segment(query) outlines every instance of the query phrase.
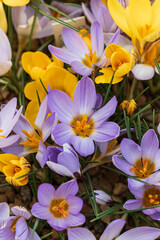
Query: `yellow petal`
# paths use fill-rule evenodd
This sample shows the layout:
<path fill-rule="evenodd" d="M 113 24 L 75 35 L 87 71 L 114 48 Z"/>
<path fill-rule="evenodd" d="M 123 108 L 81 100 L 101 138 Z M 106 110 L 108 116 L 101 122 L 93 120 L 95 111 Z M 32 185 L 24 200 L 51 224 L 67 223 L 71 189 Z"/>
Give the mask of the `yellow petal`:
<path fill-rule="evenodd" d="M 152 18 L 152 9 L 151 5 L 150 0 L 130 0 L 129 3 L 130 17 L 136 26 L 138 30 L 139 28 L 141 32 L 141 28 L 147 28 L 148 25 L 148 28 L 151 24 Z"/>
<path fill-rule="evenodd" d="M 25 113 L 25 116 L 29 121 L 34 128 L 35 128 L 34 123 L 36 119 L 39 109 L 39 107 L 38 98 L 36 102 L 36 100 L 34 101 L 30 101 L 28 105 L 27 106 Z"/>
<path fill-rule="evenodd" d="M 38 92 L 39 98 L 40 96 L 40 100 L 42 103 L 42 101 L 46 95 L 46 93 L 40 81 L 41 80 L 35 80 L 37 81 L 33 81 L 29 83 L 25 86 L 24 91 L 26 98 L 28 98 L 30 100 L 36 100 L 37 102 L 37 92 Z M 36 89 L 38 91 L 36 92 Z"/>
<path fill-rule="evenodd" d="M 116 71 L 115 73 L 115 77 L 121 78 L 122 77 L 123 79 L 123 76 L 129 73 L 130 69 L 130 63 L 125 63 L 119 67 Z"/>
<path fill-rule="evenodd" d="M 155 0 L 152 5 L 152 12 L 153 16 L 152 21 L 152 29 L 155 29 L 160 28 L 160 16 L 159 12 L 160 6 L 160 0 Z"/>
<path fill-rule="evenodd" d="M 110 67 L 106 68 L 103 68 L 99 71 L 104 74 L 102 75 L 101 75 L 95 78 L 95 81 L 97 84 L 102 83 L 110 83 L 111 80 L 114 72 L 112 68 Z M 112 84 L 115 84 L 123 80 L 123 77 L 116 77 L 114 74 L 114 80 L 113 78 Z"/>
<path fill-rule="evenodd" d="M 19 157 L 15 155 L 6 153 L 4 154 L 0 154 L 0 162 L 6 165 L 10 164 L 10 161 L 13 160 L 19 160 Z"/>
<path fill-rule="evenodd" d="M 4 4 L 9 5 L 7 6 L 17 7 L 15 6 L 19 7 L 17 6 L 23 6 L 29 3 L 31 1 L 29 0 L 2 0 Z"/>
<path fill-rule="evenodd" d="M 126 12 L 125 10 L 120 3 L 116 0 L 108 0 L 108 8 L 111 15 L 116 24 L 128 35 L 129 35 L 130 37 L 131 33 L 126 20 Z"/>
<path fill-rule="evenodd" d="M 64 67 L 64 63 L 59 59 L 52 54 L 52 58 L 56 66 L 63 67 Z"/>
<path fill-rule="evenodd" d="M 118 50 L 121 50 L 122 48 L 122 47 L 114 43 L 112 43 L 108 45 L 105 51 L 105 54 L 106 58 L 110 58 L 113 53 Z"/>
<path fill-rule="evenodd" d="M 118 51 L 112 54 L 111 59 L 111 63 L 113 70 L 115 70 L 125 63 L 129 63 L 130 61 L 130 56 L 129 52 L 121 50 L 122 51 Z"/>
<path fill-rule="evenodd" d="M 3 6 L 2 2 L 0 2 L 0 20 L 1 18 L 0 23 L 0 28 L 5 32 L 3 33 L 7 33 L 7 21 L 5 12 Z"/>
<path fill-rule="evenodd" d="M 39 67 L 33 67 L 31 70 L 29 76 L 30 74 L 31 79 L 35 80 L 39 80 L 41 77 L 41 80 L 43 76 L 46 71 L 46 70 L 43 69 Z"/>

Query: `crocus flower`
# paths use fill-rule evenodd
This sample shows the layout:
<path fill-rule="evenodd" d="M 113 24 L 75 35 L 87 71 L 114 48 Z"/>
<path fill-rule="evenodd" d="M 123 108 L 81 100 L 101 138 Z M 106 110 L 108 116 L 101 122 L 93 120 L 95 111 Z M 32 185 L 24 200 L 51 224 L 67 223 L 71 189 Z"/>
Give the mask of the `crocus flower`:
<path fill-rule="evenodd" d="M 18 35 L 18 37 L 21 42 L 21 40 L 23 41 L 22 44 L 28 41 L 30 32 L 31 30 L 34 17 L 35 11 L 32 7 L 28 5 L 28 6 L 24 4 L 19 7 L 12 8 L 12 18 L 13 24 Z M 52 22 L 51 20 L 42 14 L 38 12 L 37 16 L 33 33 L 33 38 L 41 38 L 49 36 L 53 34 L 52 25 L 51 27 Z M 50 9 L 45 6 L 41 5 L 40 8 L 42 10 L 51 15 L 51 13 Z"/>
<path fill-rule="evenodd" d="M 103 191 L 101 190 L 94 190 L 95 198 L 97 204 L 101 205 L 105 205 L 112 201 L 112 198 L 107 194 Z"/>
<path fill-rule="evenodd" d="M 151 174 L 160 169 L 160 160 L 159 162 L 160 155 L 159 142 L 156 134 L 154 130 L 150 129 L 144 135 L 141 141 L 141 147 L 132 140 L 124 138 L 121 143 L 120 146 L 121 151 L 122 155 L 117 155 L 113 156 L 113 161 L 114 165 L 124 172 L 128 174 L 129 175 L 135 176 L 141 179 L 149 177 Z"/>
<path fill-rule="evenodd" d="M 137 240 L 143 237 L 144 238 L 147 240 L 155 240 L 160 234 L 160 229 L 151 227 L 137 227 L 133 229 L 127 231 L 120 235 L 121 236 L 116 237 L 121 231 L 125 224 L 125 220 L 121 219 L 117 219 L 117 220 L 112 221 L 107 227 L 101 236 L 99 240 Z M 79 227 L 80 228 L 72 228 L 68 229 L 68 240 L 96 240 L 95 236 L 87 229 Z"/>
<path fill-rule="evenodd" d="M 101 69 L 100 72 L 104 74 L 97 77 L 96 77 L 95 81 L 97 84 L 102 83 L 110 83 L 111 80 L 114 73 L 114 78 L 113 79 L 112 84 L 115 84 L 121 81 L 122 81 L 125 76 L 125 75 L 129 74 L 129 73 L 134 66 L 135 64 L 135 58 L 133 53 L 130 54 L 126 49 L 114 43 L 110 43 L 112 44 L 109 44 L 105 51 L 105 54 L 106 58 L 110 59 L 110 60 L 109 64 L 111 64 L 111 67 L 106 67 Z"/>
<path fill-rule="evenodd" d="M 10 147 L 3 148 L 3 151 L 7 153 L 15 154 L 18 156 L 25 156 L 29 154 L 30 153 L 37 153 L 36 158 L 42 167 L 44 167 L 46 160 L 47 162 L 47 158 L 45 142 L 50 135 L 54 128 L 57 121 L 54 113 L 49 116 L 48 117 L 49 110 L 47 106 L 47 96 L 46 96 L 41 105 L 35 122 L 36 130 L 35 130 L 27 119 L 21 114 L 19 120 L 13 129 L 14 132 L 20 136 L 19 140 L 12 145 L 8 146 Z"/>
<path fill-rule="evenodd" d="M 96 93 L 94 84 L 91 79 L 87 77 L 83 77 L 78 83 L 74 95 L 74 103 L 64 92 L 57 90 L 50 91 L 48 98 L 48 102 L 51 112 L 56 112 L 61 123 L 58 124 L 53 131 L 53 135 L 56 143 L 62 146 L 65 143 L 72 144 L 78 153 L 84 156 L 88 156 L 94 152 L 94 141 L 103 142 L 111 140 L 119 135 L 119 127 L 116 123 L 112 122 L 105 122 L 115 111 L 117 104 L 116 98 L 114 97 L 102 108 L 97 111 L 92 110 L 94 109 L 96 102 Z"/>
<path fill-rule="evenodd" d="M 48 224 L 53 228 L 59 231 L 63 230 L 71 226 L 77 226 L 83 224 L 85 221 L 85 217 L 80 213 L 79 213 L 83 205 L 83 202 L 81 198 L 74 196 L 77 194 L 78 190 L 78 185 L 76 181 L 77 180 L 73 180 L 62 184 L 56 191 L 55 189 L 51 184 L 45 183 L 41 184 L 38 189 L 38 203 L 36 203 L 32 206 L 32 210 L 31 211 L 33 215 L 41 219 L 47 220 Z"/>
<path fill-rule="evenodd" d="M 8 137 L 8 136 L 13 129 L 19 118 L 22 110 L 22 106 L 17 112 L 16 107 L 17 103 L 17 99 L 15 98 L 13 98 L 4 106 L 0 112 L 0 148 L 6 147 L 12 144 L 18 140 L 19 138 L 19 136 L 17 135 L 13 135 Z"/>
<path fill-rule="evenodd" d="M 0 171 L 3 172 L 6 177 L 6 181 L 15 186 L 22 186 L 27 184 L 28 182 L 28 176 L 23 176 L 30 172 L 30 165 L 28 161 L 25 158 L 16 156 L 17 155 L 9 154 L 0 154 Z"/>
<path fill-rule="evenodd" d="M 157 208 L 153 208 L 142 210 L 143 213 L 147 215 L 150 215 L 150 217 L 156 220 L 160 220 L 160 186 L 159 182 L 160 176 L 160 172 L 156 172 L 149 177 L 143 180 L 145 182 L 149 184 L 150 185 L 136 181 L 133 179 L 128 179 L 128 187 L 131 192 L 135 197 L 137 199 L 131 199 L 126 202 L 123 207 L 128 210 L 132 210 L 142 208 L 147 208 L 155 206 Z"/>
<path fill-rule="evenodd" d="M 137 63 L 135 67 L 134 67 L 132 71 L 136 79 L 141 80 L 146 80 L 150 79 L 154 76 L 155 70 L 155 64 L 154 59 L 159 59 L 160 53 L 160 49 L 158 45 L 160 35 L 159 30 L 160 26 L 159 15 L 159 0 L 155 0 L 153 4 L 151 4 L 150 0 L 140 0 L 138 1 L 130 0 L 127 9 L 123 8 L 121 4 L 116 0 L 108 0 L 108 6 L 110 13 L 114 20 L 117 25 L 130 37 L 135 48 L 135 52 L 137 57 Z M 118 20 L 121 19 L 121 21 Z"/>
<path fill-rule="evenodd" d="M 91 11 L 88 9 L 84 3 L 82 3 L 82 8 L 87 19 L 90 23 L 94 23 L 92 22 L 97 21 L 101 24 L 103 31 L 104 32 L 106 33 L 111 32 L 115 32 L 115 31 L 117 27 L 110 14 L 107 5 L 107 1 L 95 0 L 91 0 L 90 3 Z M 125 5 L 124 1 L 120 1 L 122 0 L 118 1 L 125 6 Z"/>
<path fill-rule="evenodd" d="M 63 176 L 68 176 L 74 178 L 78 177 L 81 174 L 80 167 L 79 159 L 77 154 L 71 146 L 66 143 L 63 146 L 63 148 L 57 147 L 48 147 L 47 150 L 47 155 L 49 159 L 46 163 L 50 169 L 59 174 Z"/>
<path fill-rule="evenodd" d="M 0 27 L 0 50 L 1 54 L 0 59 L 0 76 L 1 76 L 7 73 L 10 69 L 12 65 L 11 58 L 11 47 L 8 39 L 6 35 L 2 30 Z M 2 18 L 3 20 L 3 17 Z"/>
<path fill-rule="evenodd" d="M 2 240 L 11 240 L 20 239 L 27 240 L 31 239 L 32 234 L 33 236 L 32 240 L 40 240 L 40 238 L 35 231 L 33 234 L 33 230 L 29 227 L 27 225 L 26 220 L 28 220 L 31 216 L 31 215 L 24 207 L 20 207 L 16 206 L 11 209 L 15 216 L 8 216 L 8 219 L 6 220 L 4 225 L 1 227 L 0 228 L 0 234 Z M 8 215 L 8 211 L 9 205 L 7 209 L 7 206 L 6 206 L 2 213 L 7 210 L 7 215 Z"/>
<path fill-rule="evenodd" d="M 51 45 L 49 45 L 49 49 L 51 53 L 64 62 L 65 62 L 71 65 L 72 69 L 76 72 L 84 76 L 89 76 L 92 72 L 97 64 L 101 61 L 105 59 L 104 52 L 104 40 L 102 28 L 98 22 L 94 22 L 91 27 L 91 51 L 88 47 L 86 43 L 83 39 L 78 33 L 73 30 L 69 28 L 64 28 L 62 34 L 64 43 L 65 43 L 66 48 L 58 48 Z"/>

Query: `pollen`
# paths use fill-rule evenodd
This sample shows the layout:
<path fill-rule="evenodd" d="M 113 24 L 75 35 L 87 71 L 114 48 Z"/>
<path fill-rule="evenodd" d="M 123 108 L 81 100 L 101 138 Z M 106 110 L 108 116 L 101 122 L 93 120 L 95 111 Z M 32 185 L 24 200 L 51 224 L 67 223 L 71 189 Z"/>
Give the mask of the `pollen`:
<path fill-rule="evenodd" d="M 89 137 L 93 131 L 94 129 L 94 123 L 92 119 L 89 119 L 87 115 L 81 115 L 73 119 L 72 123 L 71 121 L 71 126 L 74 132 L 77 136 L 84 137 Z"/>
<path fill-rule="evenodd" d="M 144 196 L 142 201 L 143 201 L 144 208 L 145 207 L 149 207 L 154 206 L 160 204 L 160 190 L 153 187 L 152 187 L 150 188 L 149 188 L 145 191 Z"/>
<path fill-rule="evenodd" d="M 54 217 L 58 218 L 67 217 L 68 213 L 69 213 L 68 211 L 69 207 L 65 199 L 55 199 L 51 201 L 50 207 L 50 211 L 54 216 Z"/>
<path fill-rule="evenodd" d="M 5 138 L 7 137 L 3 135 L 0 135 L 0 137 Z M 0 128 L 0 133 L 3 132 L 2 128 L 1 130 Z"/>
<path fill-rule="evenodd" d="M 38 147 L 39 145 L 39 140 L 40 140 L 37 135 L 33 133 L 33 134 L 28 133 L 26 130 L 22 129 L 22 131 L 26 136 L 26 137 L 29 139 L 23 142 L 18 143 L 21 145 L 24 145 L 32 147 Z"/>
<path fill-rule="evenodd" d="M 130 171 L 134 171 L 135 176 L 136 176 L 141 179 L 143 179 L 149 177 L 155 170 L 155 164 L 150 160 L 146 159 L 142 158 L 144 159 L 139 159 L 137 160 L 132 168 L 130 168 Z"/>

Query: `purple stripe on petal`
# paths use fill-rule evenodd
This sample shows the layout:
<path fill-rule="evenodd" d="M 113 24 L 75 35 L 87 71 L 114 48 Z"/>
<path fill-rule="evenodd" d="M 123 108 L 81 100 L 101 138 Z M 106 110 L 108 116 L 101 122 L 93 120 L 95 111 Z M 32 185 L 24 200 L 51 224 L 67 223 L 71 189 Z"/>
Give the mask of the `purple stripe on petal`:
<path fill-rule="evenodd" d="M 128 200 L 123 206 L 124 208 L 128 210 L 132 210 L 142 208 L 142 204 L 141 200 Z"/>
<path fill-rule="evenodd" d="M 94 68 L 90 68 L 83 64 L 81 61 L 74 60 L 71 62 L 71 66 L 74 71 L 79 74 L 83 76 L 88 76 L 92 73 L 93 69 Z"/>
<path fill-rule="evenodd" d="M 59 123 L 55 128 L 53 131 L 53 135 L 56 143 L 60 145 L 61 146 L 65 143 L 66 143 L 70 144 L 71 140 L 71 139 L 74 135 L 73 131 L 71 127 L 65 123 Z"/>
<path fill-rule="evenodd" d="M 159 142 L 156 134 L 154 130 L 152 129 L 151 129 L 147 131 L 144 135 L 141 142 L 142 152 L 142 157 L 147 159 L 154 160 L 154 157 L 156 153 L 158 150 L 159 146 Z"/>
<path fill-rule="evenodd" d="M 54 229 L 58 231 L 61 231 L 69 227 L 69 222 L 66 221 L 66 218 L 58 218 L 52 217 L 54 218 L 50 219 L 47 221 L 50 226 Z"/>
<path fill-rule="evenodd" d="M 62 34 L 64 43 L 68 49 L 76 55 L 80 57 L 78 58 L 82 58 L 81 59 L 85 57 L 85 53 L 89 54 L 90 52 L 87 45 L 80 35 L 74 30 L 69 28 L 65 28 L 62 30 Z"/>
<path fill-rule="evenodd" d="M 60 186 L 55 192 L 55 198 L 64 198 L 64 199 L 69 195 L 73 195 L 77 194 L 78 190 L 78 185 L 76 180 L 73 180 L 69 181 L 61 185 Z"/>
<path fill-rule="evenodd" d="M 92 133 L 90 137 L 95 141 L 100 142 L 105 142 L 113 139 L 119 136 L 120 129 L 118 125 L 119 124 L 117 124 L 113 122 L 104 122 L 104 123 L 99 126 L 99 127 L 95 129 L 93 133 Z"/>
<path fill-rule="evenodd" d="M 11 209 L 11 210 L 16 216 L 20 216 L 26 219 L 28 219 L 32 216 L 31 215 L 27 210 L 27 209 L 23 207 L 16 206 Z"/>
<path fill-rule="evenodd" d="M 79 227 L 77 228 L 72 228 L 68 229 L 68 240 L 96 240 L 96 238 L 94 236 L 88 229 Z"/>
<path fill-rule="evenodd" d="M 103 31 L 101 25 L 96 21 L 92 24 L 91 29 L 91 42 L 92 48 L 92 52 L 93 54 L 95 50 L 96 52 L 96 56 L 100 58 L 103 52 L 104 48 L 104 40 Z"/>
<path fill-rule="evenodd" d="M 129 175 L 134 176 L 134 171 L 129 170 L 134 167 L 133 166 L 133 165 L 127 162 L 126 160 L 120 158 L 123 156 L 114 155 L 116 156 L 113 156 L 112 160 L 114 165 L 122 171 Z"/>
<path fill-rule="evenodd" d="M 91 0 L 90 2 L 90 6 L 93 13 L 96 19 L 98 18 L 98 11 L 97 10 L 101 7 L 105 7 L 105 6 L 102 2 L 101 0 Z"/>
<path fill-rule="evenodd" d="M 99 240 L 111 240 L 113 239 L 120 233 L 126 222 L 124 219 L 119 219 L 112 221 L 107 227 L 101 236 Z"/>
<path fill-rule="evenodd" d="M 26 222 L 22 216 L 21 218 L 19 218 L 16 224 L 16 226 L 15 239 L 19 240 L 23 240 L 27 238 L 28 232 L 28 227 Z"/>
<path fill-rule="evenodd" d="M 78 114 L 83 115 L 87 114 L 89 117 L 92 111 L 92 107 L 93 109 L 95 107 L 96 99 L 96 94 L 95 87 L 91 79 L 87 77 L 83 77 L 78 83 L 74 93 L 74 100 L 75 108 L 78 109 Z"/>
<path fill-rule="evenodd" d="M 69 49 L 55 47 L 51 45 L 50 44 L 48 48 L 51 53 L 59 59 L 64 62 L 68 64 L 72 64 L 70 63 L 74 60 L 78 60 L 77 56 L 68 50 Z"/>
<path fill-rule="evenodd" d="M 160 229 L 156 228 L 148 227 L 139 227 L 132 229 L 128 231 L 127 231 L 121 235 L 117 238 L 115 239 L 118 240 L 136 240 L 134 239 L 139 240 L 143 239 L 148 240 L 155 240 L 160 234 Z"/>
<path fill-rule="evenodd" d="M 72 227 L 82 225 L 86 220 L 85 216 L 83 214 L 79 213 L 75 215 L 69 214 L 68 215 L 65 219 L 65 221 L 67 221 L 69 226 L 74 226 Z"/>
<path fill-rule="evenodd" d="M 106 120 L 112 115 L 113 115 L 116 109 L 117 105 L 117 101 L 115 95 L 106 105 L 99 110 L 95 112 L 92 116 L 93 119 L 95 123 L 95 127 L 98 127 Z"/>
<path fill-rule="evenodd" d="M 92 22 L 96 19 L 95 18 L 93 15 L 85 5 L 86 4 L 82 3 L 82 8 L 85 16 L 90 23 L 94 23 Z"/>
<path fill-rule="evenodd" d="M 121 143 L 120 146 L 123 157 L 131 164 L 134 164 L 136 161 L 142 157 L 142 152 L 141 147 L 132 140 L 124 138 Z"/>
<path fill-rule="evenodd" d="M 72 154 L 65 152 L 63 152 L 58 155 L 57 163 L 58 163 L 64 166 L 72 172 L 73 174 L 77 172 L 80 173 L 80 168 L 79 159 Z"/>
<path fill-rule="evenodd" d="M 41 205 L 45 207 L 49 206 L 51 201 L 52 201 L 54 197 L 55 191 L 54 187 L 50 184 L 46 183 L 44 183 L 40 185 L 38 189 L 38 200 Z"/>
<path fill-rule="evenodd" d="M 73 102 L 69 96 L 65 93 L 59 90 L 56 89 L 51 91 L 50 92 L 48 95 L 48 104 L 50 109 L 52 113 L 55 112 L 57 113 L 58 117 L 58 119 L 62 122 L 70 123 L 72 121 L 76 114 L 75 113 L 74 105 Z"/>
<path fill-rule="evenodd" d="M 97 19 L 98 21 L 101 25 L 104 32 L 113 32 L 115 30 L 116 26 L 110 14 L 108 9 L 106 8 L 108 7 L 100 7 L 97 11 L 98 15 Z"/>
<path fill-rule="evenodd" d="M 79 213 L 81 210 L 83 206 L 83 200 L 81 198 L 74 196 L 69 195 L 66 199 L 66 200 L 69 205 L 69 210 L 68 210 L 70 214 L 74 214 L 74 215 Z"/>
<path fill-rule="evenodd" d="M 90 155 L 94 153 L 94 144 L 92 139 L 88 137 L 84 138 L 85 137 L 73 136 L 71 139 L 71 143 L 79 154 L 82 156 L 85 156 L 83 157 Z"/>

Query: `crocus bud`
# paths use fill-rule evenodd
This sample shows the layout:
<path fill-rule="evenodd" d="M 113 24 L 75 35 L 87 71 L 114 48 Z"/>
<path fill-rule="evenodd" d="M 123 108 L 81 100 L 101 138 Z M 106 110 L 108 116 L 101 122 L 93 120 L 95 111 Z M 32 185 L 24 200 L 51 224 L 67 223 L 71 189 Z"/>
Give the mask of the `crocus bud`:
<path fill-rule="evenodd" d="M 103 191 L 101 190 L 94 190 L 96 202 L 97 204 L 104 205 L 108 204 L 111 200 L 112 202 L 112 198 L 107 194 Z"/>

